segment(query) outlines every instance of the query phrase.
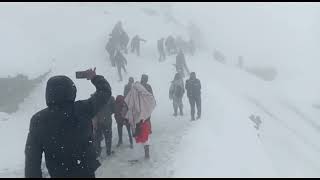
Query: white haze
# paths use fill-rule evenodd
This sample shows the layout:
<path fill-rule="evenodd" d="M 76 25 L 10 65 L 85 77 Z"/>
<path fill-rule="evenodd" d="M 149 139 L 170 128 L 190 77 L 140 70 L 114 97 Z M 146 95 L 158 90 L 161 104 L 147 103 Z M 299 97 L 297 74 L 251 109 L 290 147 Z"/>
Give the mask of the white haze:
<path fill-rule="evenodd" d="M 118 83 L 116 71 L 108 66 L 104 47 L 107 39 L 107 35 L 118 20 L 122 20 L 124 28 L 131 37 L 137 33 L 146 38 L 148 42 L 142 46 L 142 59 L 128 54 L 128 71 L 137 81 L 142 73 L 149 73 L 150 83 L 154 87 L 158 105 L 153 116 L 155 131 L 152 135 L 154 147 L 151 152 L 154 160 L 149 164 L 133 167 L 127 165 L 125 161 L 130 154 L 130 150 L 123 150 L 123 156 L 104 162 L 97 172 L 97 177 L 183 177 L 198 176 L 211 177 L 222 176 L 249 177 L 253 176 L 308 177 L 320 176 L 319 148 L 320 144 L 318 140 L 320 136 L 318 129 L 320 111 L 311 106 L 320 103 L 320 70 L 320 3 L 233 2 L 217 3 L 202 2 L 170 3 L 97 3 L 0 3 L 0 10 L 0 77 L 13 76 L 19 73 L 27 74 L 31 79 L 52 68 L 52 75 L 65 74 L 73 78 L 79 90 L 77 99 L 86 98 L 94 90 L 87 82 L 75 80 L 73 72 L 94 66 L 111 82 L 114 95 L 122 93 L 124 83 Z M 167 96 L 169 85 L 174 73 L 172 66 L 175 60 L 173 56 L 161 65 L 157 60 L 156 40 L 169 34 L 178 35 L 188 38 L 188 26 L 191 22 L 197 25 L 203 34 L 203 44 L 194 57 L 187 56 L 189 67 L 196 72 L 203 85 L 203 119 L 190 125 L 189 118 L 189 103 L 184 96 L 185 116 L 177 120 L 171 117 L 172 106 Z M 0 113 L 0 119 L 10 119 L 10 121 L 0 121 L 0 139 L 4 146 L 0 150 L 0 177 L 23 177 L 24 160 L 23 150 L 30 118 L 36 112 L 45 107 L 44 93 L 45 82 L 36 88 L 32 94 L 21 103 L 19 111 L 13 114 Z M 237 62 L 238 56 L 243 56 L 246 67 L 275 67 L 278 74 L 274 81 L 266 82 L 234 68 Z M 140 8 L 151 8 L 162 13 L 171 13 L 178 23 L 167 22 L 160 16 L 149 17 L 140 12 Z M 247 117 L 253 112 L 263 117 L 263 127 L 260 133 L 262 139 L 256 138 L 256 133 Z M 215 48 L 227 56 L 227 63 L 223 65 L 212 60 Z M 288 110 L 288 104 L 299 110 L 293 111 Z M 117 134 L 115 129 L 113 142 L 117 141 Z M 138 149 L 135 154 L 143 153 Z"/>

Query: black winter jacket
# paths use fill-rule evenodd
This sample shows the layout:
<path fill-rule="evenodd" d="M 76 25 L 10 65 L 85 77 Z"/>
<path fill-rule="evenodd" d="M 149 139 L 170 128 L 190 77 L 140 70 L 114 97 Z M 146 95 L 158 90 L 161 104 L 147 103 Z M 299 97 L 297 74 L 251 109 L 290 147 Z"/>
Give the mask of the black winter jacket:
<path fill-rule="evenodd" d="M 30 126 L 25 148 L 25 177 L 42 177 L 41 167 L 42 153 L 45 154 L 46 165 L 51 177 L 92 177 L 95 171 L 100 165 L 96 158 L 95 152 L 93 144 L 92 119 L 97 113 L 108 101 L 111 95 L 111 88 L 108 82 L 101 76 L 94 77 L 91 82 L 96 86 L 96 92 L 88 100 L 75 101 L 76 89 L 71 79 L 65 76 L 56 76 L 48 80 L 46 94 L 46 99 L 48 107 L 35 114 L 31 119 Z"/>
<path fill-rule="evenodd" d="M 186 80 L 186 82 L 185 87 L 187 91 L 187 95 L 189 98 L 196 97 L 200 97 L 201 95 L 201 84 L 199 79 L 191 80 L 193 79 L 190 79 Z"/>

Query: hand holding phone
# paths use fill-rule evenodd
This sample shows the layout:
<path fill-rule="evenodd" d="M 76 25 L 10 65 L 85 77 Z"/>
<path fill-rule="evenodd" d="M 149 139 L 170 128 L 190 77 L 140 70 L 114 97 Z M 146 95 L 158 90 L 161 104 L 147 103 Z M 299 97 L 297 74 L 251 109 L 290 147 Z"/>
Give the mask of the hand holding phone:
<path fill-rule="evenodd" d="M 96 75 L 96 66 L 93 70 L 91 69 L 87 70 L 86 75 L 87 80 L 92 80 Z"/>
<path fill-rule="evenodd" d="M 94 70 L 90 69 L 89 69 L 85 71 L 77 71 L 76 74 L 76 78 L 79 79 L 85 79 L 89 80 L 94 79 L 92 78 L 96 76 L 96 68 L 92 69 Z"/>

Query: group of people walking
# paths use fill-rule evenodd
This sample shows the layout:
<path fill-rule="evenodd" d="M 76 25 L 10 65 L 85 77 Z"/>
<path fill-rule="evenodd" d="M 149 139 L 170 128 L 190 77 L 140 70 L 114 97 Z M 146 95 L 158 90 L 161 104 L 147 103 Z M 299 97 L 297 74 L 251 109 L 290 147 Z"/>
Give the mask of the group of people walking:
<path fill-rule="evenodd" d="M 150 135 L 152 131 L 151 115 L 156 106 L 156 102 L 151 85 L 148 82 L 149 79 L 147 74 L 142 74 L 141 80 L 135 82 L 133 77 L 130 77 L 128 82 L 125 86 L 122 94 L 116 96 L 112 95 L 111 87 L 107 80 L 101 75 L 96 75 L 96 70 L 88 69 L 85 73 L 85 78 L 91 81 L 97 90 L 86 100 L 75 101 L 77 89 L 72 80 L 66 76 L 53 76 L 48 80 L 46 88 L 46 99 L 47 107 L 34 115 L 31 120 L 27 139 L 25 147 L 25 177 L 42 177 L 41 163 L 42 161 L 42 153 L 44 153 L 47 168 L 51 177 L 95 177 L 95 171 L 100 166 L 100 162 L 96 159 L 101 156 L 102 150 L 101 143 L 104 138 L 106 155 L 109 156 L 113 154 L 112 147 L 113 131 L 112 133 L 113 115 L 117 125 L 118 137 L 117 148 L 123 145 L 123 125 L 127 129 L 130 148 L 134 148 L 133 141 L 144 146 L 144 155 L 146 159 L 150 159 Z M 176 57 L 176 72 L 169 88 L 169 98 L 173 103 L 174 116 L 184 115 L 183 97 L 186 91 L 188 97 L 191 109 L 191 120 L 195 120 L 195 108 L 197 108 L 197 119 L 201 118 L 201 85 L 200 80 L 196 78 L 196 72 L 189 72 L 183 51 L 180 49 Z M 127 53 L 128 36 L 122 28 L 120 21 L 113 30 L 106 48 L 110 55 L 111 65 L 117 67 L 121 82 L 122 80 L 121 68 L 126 72 L 125 66 L 127 61 L 122 52 Z M 132 52 L 136 52 L 139 57 L 140 54 L 140 41 L 146 41 L 138 36 L 136 36 L 132 39 L 131 48 Z M 165 60 L 164 46 L 163 48 L 164 37 L 158 43 L 158 49 L 161 50 L 160 57 L 161 61 Z M 186 74 L 191 76 L 184 82 Z"/>
<path fill-rule="evenodd" d="M 111 33 L 110 35 L 109 33 L 109 38 L 105 48 L 109 55 L 110 62 L 112 66 L 113 67 L 117 67 L 117 69 L 119 77 L 119 81 L 123 81 L 122 70 L 126 73 L 127 73 L 126 67 L 128 63 L 128 62 L 124 54 L 128 54 L 128 46 L 130 39 L 129 35 L 126 32 L 123 28 L 122 23 L 120 20 L 114 27 Z M 146 40 L 142 38 L 138 35 L 135 35 L 131 40 L 130 49 L 131 47 L 131 53 L 135 53 L 138 56 L 140 56 L 140 46 L 141 42 L 146 42 Z"/>
<path fill-rule="evenodd" d="M 185 85 L 182 77 L 180 73 L 176 73 L 169 89 L 169 99 L 172 100 L 173 104 L 174 116 L 178 116 L 178 108 L 180 116 L 184 115 L 183 110 L 183 97 L 186 89 L 187 93 L 187 96 L 189 100 L 191 112 L 191 121 L 195 120 L 195 108 L 197 108 L 197 116 L 196 120 L 201 118 L 201 85 L 200 80 L 196 78 L 196 74 L 195 72 L 191 72 L 190 74 L 190 78 L 186 80 L 186 81 Z"/>

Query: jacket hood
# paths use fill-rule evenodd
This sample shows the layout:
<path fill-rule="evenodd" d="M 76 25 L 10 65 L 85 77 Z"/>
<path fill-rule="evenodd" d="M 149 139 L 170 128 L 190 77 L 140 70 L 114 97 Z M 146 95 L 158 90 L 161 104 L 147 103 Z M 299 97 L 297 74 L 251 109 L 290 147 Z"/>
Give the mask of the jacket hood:
<path fill-rule="evenodd" d="M 59 105 L 66 103 L 71 102 L 73 103 L 75 101 L 77 89 L 76 89 L 75 85 L 71 79 L 66 76 L 55 76 L 53 77 L 52 77 L 48 80 L 46 88 L 46 102 L 47 106 L 58 105 Z"/>
<path fill-rule="evenodd" d="M 124 96 L 120 95 L 119 94 L 116 98 L 116 102 L 123 102 L 125 98 Z"/>

